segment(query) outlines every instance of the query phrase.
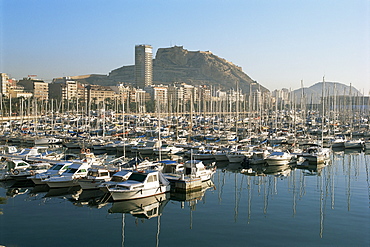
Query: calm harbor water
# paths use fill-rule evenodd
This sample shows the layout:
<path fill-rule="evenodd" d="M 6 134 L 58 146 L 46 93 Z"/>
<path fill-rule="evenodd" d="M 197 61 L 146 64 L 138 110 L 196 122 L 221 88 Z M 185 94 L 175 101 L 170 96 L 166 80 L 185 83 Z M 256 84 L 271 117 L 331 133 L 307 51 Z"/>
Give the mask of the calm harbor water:
<path fill-rule="evenodd" d="M 0 245 L 11 246 L 236 246 L 370 246 L 369 174 L 370 154 L 359 151 L 340 151 L 333 153 L 332 161 L 325 166 L 302 169 L 286 167 L 269 168 L 263 167 L 255 167 L 247 173 L 241 173 L 239 164 L 220 163 L 211 183 L 206 185 L 204 191 L 188 195 L 178 194 L 170 194 L 138 201 L 101 203 L 96 199 L 99 195 L 99 191 L 63 190 L 49 190 L 43 187 L 9 187 L 3 184 L 0 190 L 0 197 L 6 198 L 0 206 Z"/>

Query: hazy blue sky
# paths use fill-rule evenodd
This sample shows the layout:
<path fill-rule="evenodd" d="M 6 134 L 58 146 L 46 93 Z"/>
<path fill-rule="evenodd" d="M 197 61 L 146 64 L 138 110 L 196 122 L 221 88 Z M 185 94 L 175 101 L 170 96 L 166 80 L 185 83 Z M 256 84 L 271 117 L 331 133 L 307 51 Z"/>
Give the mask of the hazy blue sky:
<path fill-rule="evenodd" d="M 244 72 L 270 90 L 285 88 L 298 89 L 302 79 L 305 86 L 310 86 L 321 80 L 325 74 L 325 80 L 351 84 L 368 95 L 370 90 L 370 0 L 223 0 L 146 0 L 89 0 L 0 0 L 0 59 L 0 72 L 7 73 L 17 79 L 33 74 L 45 80 L 50 80 L 55 77 L 80 75 L 96 73 L 107 74 L 112 70 L 121 66 L 134 64 L 134 46 L 138 44 L 151 44 L 155 52 L 160 48 L 181 45 L 186 49 L 193 51 L 198 50 L 209 51 L 242 67 Z"/>

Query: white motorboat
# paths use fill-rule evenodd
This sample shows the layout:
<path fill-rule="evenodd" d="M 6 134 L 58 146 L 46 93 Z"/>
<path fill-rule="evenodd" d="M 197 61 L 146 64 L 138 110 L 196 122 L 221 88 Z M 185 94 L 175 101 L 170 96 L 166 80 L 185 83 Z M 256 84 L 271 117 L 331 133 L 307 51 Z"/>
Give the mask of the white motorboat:
<path fill-rule="evenodd" d="M 95 189 L 98 188 L 99 185 L 110 180 L 111 178 L 109 170 L 108 170 L 104 168 L 89 168 L 88 171 L 87 176 L 78 180 L 78 184 L 80 185 L 83 190 L 91 189 Z"/>
<path fill-rule="evenodd" d="M 42 173 L 46 172 L 51 166 L 51 164 L 49 163 L 36 163 L 32 164 L 29 164 L 29 166 L 25 169 L 14 169 L 11 174 L 10 177 L 15 180 L 20 181 L 25 181 L 31 176 Z M 16 167 L 25 166 L 29 163 L 24 162 L 26 161 L 20 160 L 13 160 L 10 162 L 14 163 Z"/>
<path fill-rule="evenodd" d="M 331 149 L 327 148 L 323 148 L 320 146 L 319 146 L 313 145 L 315 146 L 311 146 L 306 149 L 299 155 L 297 156 L 305 158 L 311 165 L 313 164 L 317 164 L 324 163 L 325 161 L 330 159 Z"/>
<path fill-rule="evenodd" d="M 344 147 L 347 149 L 351 149 L 351 148 L 355 149 L 356 148 L 360 149 L 364 147 L 364 141 L 360 139 L 354 140 L 356 139 L 351 139 L 353 140 L 348 140 L 344 142 Z"/>
<path fill-rule="evenodd" d="M 153 152 L 155 148 L 159 148 L 162 144 L 161 145 L 161 141 L 147 141 L 145 145 L 137 147 L 137 152 L 138 152 L 143 155 L 149 155 L 153 154 Z"/>
<path fill-rule="evenodd" d="M 68 167 L 72 164 L 72 162 L 64 161 L 66 162 L 61 162 L 57 163 L 45 172 L 37 174 L 34 175 L 28 178 L 32 180 L 34 184 L 38 185 L 45 184 L 46 184 L 46 179 L 49 179 L 50 177 L 59 175 L 66 171 Z"/>
<path fill-rule="evenodd" d="M 249 163 L 253 165 L 259 164 L 263 164 L 267 162 L 265 160 L 270 154 L 271 153 L 267 151 L 269 150 L 255 150 L 250 153 L 252 154 L 249 160 Z"/>
<path fill-rule="evenodd" d="M 115 187 L 117 184 L 127 180 L 131 174 L 132 172 L 132 170 L 127 169 L 119 171 L 112 175 L 111 179 L 108 181 L 100 183 L 97 187 L 105 193 L 109 193 L 108 188 Z"/>
<path fill-rule="evenodd" d="M 15 160 L 17 159 L 11 160 L 12 159 L 9 160 L 4 162 L 3 165 L 1 176 L 1 180 L 5 180 L 12 179 L 14 178 L 11 176 L 17 176 L 21 173 L 24 173 L 25 170 L 30 167 L 30 164 L 22 160 Z"/>
<path fill-rule="evenodd" d="M 78 186 L 78 179 L 82 178 L 86 176 L 88 172 L 88 168 L 92 166 L 88 163 L 84 162 L 82 163 L 74 163 L 69 166 L 67 170 L 58 176 L 54 176 L 47 179 L 46 180 L 47 185 L 51 188 L 58 188 L 67 187 Z"/>
<path fill-rule="evenodd" d="M 236 151 L 232 151 L 226 154 L 227 157 L 230 163 L 239 163 L 244 161 L 250 157 L 251 155 L 250 151 L 248 150 L 238 150 Z"/>
<path fill-rule="evenodd" d="M 153 151 L 155 155 L 159 155 L 159 154 L 163 155 L 176 154 L 182 152 L 183 152 L 183 148 L 174 146 L 174 145 L 167 144 L 163 144 L 162 146 L 158 148 L 154 148 Z"/>
<path fill-rule="evenodd" d="M 169 160 L 163 160 L 157 162 L 160 163 L 162 168 L 161 172 L 166 176 L 166 174 L 184 174 L 184 164 L 182 163 L 178 163 L 177 161 Z"/>
<path fill-rule="evenodd" d="M 209 160 L 214 159 L 214 156 L 215 150 L 209 149 L 202 149 L 204 148 L 197 150 L 192 151 L 194 150 L 187 151 L 190 152 L 190 156 L 192 159 L 199 160 Z"/>
<path fill-rule="evenodd" d="M 115 184 L 117 185 L 115 187 L 107 188 L 114 201 L 122 200 L 126 200 L 137 199 L 156 195 L 164 193 L 170 191 L 170 183 L 163 175 L 160 171 L 142 170 L 144 171 L 133 171 L 127 180 L 123 182 Z"/>
<path fill-rule="evenodd" d="M 46 163 L 53 160 L 59 160 L 63 155 L 63 154 L 45 150 L 46 148 L 44 147 L 35 147 L 31 148 L 25 148 L 17 152 L 6 153 L 0 155 L 3 159 L 9 158 L 10 159 L 20 159 L 29 161 L 34 162 L 46 162 Z M 46 151 L 42 152 L 41 152 L 42 148 Z"/>
<path fill-rule="evenodd" d="M 337 137 L 333 139 L 331 143 L 331 147 L 334 148 L 344 148 L 345 143 L 344 145 L 344 143 L 347 141 L 343 138 L 341 137 Z"/>
<path fill-rule="evenodd" d="M 370 140 L 366 140 L 364 144 L 364 146 L 366 150 L 370 150 Z"/>
<path fill-rule="evenodd" d="M 184 170 L 184 174 L 185 176 L 189 176 L 193 178 L 200 178 L 202 182 L 206 181 L 211 179 L 216 170 L 215 167 L 214 167 L 207 169 L 203 162 L 200 160 L 187 160 L 184 165 L 185 169 Z"/>
<path fill-rule="evenodd" d="M 0 181 L 3 180 L 13 179 L 12 178 L 11 176 L 18 175 L 22 172 L 26 170 L 31 165 L 26 162 L 22 160 L 8 160 L 10 161 L 5 161 L 2 163 L 1 164 L 0 177 Z"/>
<path fill-rule="evenodd" d="M 271 166 L 272 165 L 284 165 L 288 164 L 291 160 L 292 159 L 292 155 L 288 152 L 276 151 L 270 154 L 265 158 L 265 162 L 267 162 L 267 164 Z"/>
<path fill-rule="evenodd" d="M 17 152 L 15 152 L 4 154 L 0 155 L 5 158 L 18 159 L 24 159 L 26 160 L 30 158 L 41 158 L 42 156 L 40 152 L 39 151 L 40 149 L 36 147 L 32 147 L 34 148 L 25 148 Z"/>
<path fill-rule="evenodd" d="M 213 154 L 213 158 L 217 161 L 228 161 L 227 154 L 230 151 L 222 150 L 221 151 L 217 151 Z"/>
<path fill-rule="evenodd" d="M 50 136 L 51 137 L 45 137 L 34 139 L 34 144 L 37 145 L 47 145 L 58 144 L 62 143 L 62 139 Z"/>

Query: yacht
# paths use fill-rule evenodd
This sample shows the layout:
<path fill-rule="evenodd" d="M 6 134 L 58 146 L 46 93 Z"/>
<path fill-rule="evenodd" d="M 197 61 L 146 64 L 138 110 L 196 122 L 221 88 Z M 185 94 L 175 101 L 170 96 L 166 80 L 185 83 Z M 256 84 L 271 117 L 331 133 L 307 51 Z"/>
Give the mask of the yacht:
<path fill-rule="evenodd" d="M 127 180 L 123 182 L 117 184 L 113 187 L 107 188 L 111 196 L 114 201 L 125 200 L 137 199 L 156 195 L 168 192 L 170 191 L 170 183 L 163 175 L 160 171 L 143 170 L 141 171 L 133 171 Z"/>
<path fill-rule="evenodd" d="M 132 172 L 133 171 L 129 169 L 126 169 L 119 171 L 112 175 L 112 176 L 109 181 L 104 182 L 100 183 L 97 187 L 105 193 L 109 193 L 108 188 L 115 187 L 117 184 L 127 180 L 131 174 Z"/>
<path fill-rule="evenodd" d="M 189 160 L 184 163 L 184 175 L 196 178 L 200 178 L 202 182 L 206 181 L 211 179 L 216 170 L 216 167 L 210 168 L 207 169 L 203 162 L 200 160 Z"/>
<path fill-rule="evenodd" d="M 342 137 L 336 137 L 332 140 L 331 144 L 331 147 L 334 148 L 344 148 L 344 147 L 346 140 Z"/>
<path fill-rule="evenodd" d="M 23 172 L 28 168 L 30 167 L 30 164 L 22 160 L 17 160 L 13 159 L 15 160 L 4 161 L 1 165 L 0 181 L 3 180 L 13 179 L 12 178 L 12 176 L 16 176 Z"/>
<path fill-rule="evenodd" d="M 239 163 L 244 161 L 250 157 L 251 155 L 250 151 L 248 150 L 235 150 L 237 151 L 232 151 L 226 154 L 227 157 L 230 163 Z"/>
<path fill-rule="evenodd" d="M 65 172 L 58 176 L 54 176 L 47 179 L 46 180 L 46 184 L 51 188 L 58 188 L 67 187 L 78 186 L 78 179 L 82 178 L 86 176 L 88 172 L 88 168 L 92 167 L 89 163 L 85 162 L 79 163 L 80 162 L 76 163 L 72 163 Z"/>
<path fill-rule="evenodd" d="M 32 176 L 31 176 L 27 179 L 31 179 L 33 182 L 33 183 L 37 185 L 46 184 L 46 179 L 50 178 L 50 177 L 59 175 L 66 171 L 68 167 L 73 163 L 71 162 L 66 161 L 64 162 L 57 163 L 45 172 L 36 174 Z"/>
<path fill-rule="evenodd" d="M 320 146 L 315 145 L 311 146 L 306 149 L 299 155 L 297 156 L 305 158 L 310 164 L 318 164 L 323 163 L 327 160 L 330 159 L 331 149 L 327 148 L 323 148 Z"/>
<path fill-rule="evenodd" d="M 344 147 L 347 149 L 353 148 L 357 148 L 360 149 L 364 147 L 364 141 L 360 139 L 351 139 L 353 140 L 348 140 L 344 142 Z"/>
<path fill-rule="evenodd" d="M 289 164 L 292 158 L 292 156 L 289 152 L 285 151 L 286 152 L 280 151 L 275 151 L 270 154 L 265 158 L 265 162 L 267 162 L 267 164 L 271 166 L 274 165 L 284 165 Z"/>
<path fill-rule="evenodd" d="M 255 150 L 250 153 L 252 154 L 249 160 L 249 163 L 253 165 L 262 164 L 266 163 L 266 160 L 265 160 L 270 154 L 270 152 L 269 151 L 265 149 L 266 150 Z"/>
<path fill-rule="evenodd" d="M 11 179 L 13 179 L 19 181 L 27 181 L 28 177 L 38 174 L 46 172 L 51 166 L 51 164 L 49 163 L 35 163 L 33 164 L 29 164 L 29 166 L 25 169 L 14 169 L 11 175 L 10 174 Z M 15 164 L 16 167 L 24 166 L 28 163 L 25 164 L 25 161 L 21 160 L 12 160 L 14 161 L 10 161 Z"/>
<path fill-rule="evenodd" d="M 164 144 L 160 147 L 152 149 L 155 155 L 160 155 L 158 154 L 164 155 L 177 154 L 183 152 L 183 148 L 174 146 L 175 145 L 168 144 Z"/>
<path fill-rule="evenodd" d="M 95 189 L 98 188 L 99 185 L 110 180 L 111 178 L 109 170 L 108 170 L 104 168 L 89 168 L 88 171 L 87 176 L 78 180 L 78 183 L 83 190 L 91 189 Z"/>

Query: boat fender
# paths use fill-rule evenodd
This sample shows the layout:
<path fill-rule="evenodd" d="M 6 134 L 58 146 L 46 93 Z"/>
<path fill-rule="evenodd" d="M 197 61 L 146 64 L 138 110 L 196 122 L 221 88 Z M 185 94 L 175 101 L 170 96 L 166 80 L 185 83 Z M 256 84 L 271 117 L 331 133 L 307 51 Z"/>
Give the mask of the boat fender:
<path fill-rule="evenodd" d="M 35 174 L 35 172 L 31 170 L 30 173 L 31 176 L 34 176 Z"/>
<path fill-rule="evenodd" d="M 16 169 L 11 172 L 15 175 L 18 175 L 19 174 L 19 170 Z"/>

